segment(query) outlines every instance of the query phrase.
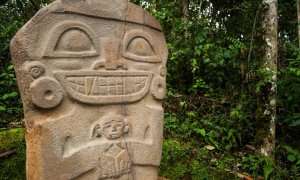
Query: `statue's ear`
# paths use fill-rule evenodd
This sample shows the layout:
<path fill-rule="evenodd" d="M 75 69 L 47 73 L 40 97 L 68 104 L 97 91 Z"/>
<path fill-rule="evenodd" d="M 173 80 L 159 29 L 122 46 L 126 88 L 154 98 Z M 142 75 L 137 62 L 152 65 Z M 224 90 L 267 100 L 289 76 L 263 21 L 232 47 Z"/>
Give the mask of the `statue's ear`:
<path fill-rule="evenodd" d="M 98 124 L 96 124 L 94 128 L 92 133 L 92 137 L 93 139 L 101 137 L 101 126 Z"/>

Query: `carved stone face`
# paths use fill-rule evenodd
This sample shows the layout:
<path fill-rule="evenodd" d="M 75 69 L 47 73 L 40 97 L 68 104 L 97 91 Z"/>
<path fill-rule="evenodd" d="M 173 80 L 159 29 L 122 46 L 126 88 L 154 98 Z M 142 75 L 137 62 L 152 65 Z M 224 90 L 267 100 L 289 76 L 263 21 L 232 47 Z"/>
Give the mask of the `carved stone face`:
<path fill-rule="evenodd" d="M 56 96 L 52 89 L 63 89 L 60 93 L 68 94 L 71 98 L 81 103 L 98 105 L 105 104 L 109 104 L 130 103 L 139 101 L 150 92 L 157 99 L 163 99 L 165 95 L 166 59 L 166 48 L 165 44 L 158 43 L 164 40 L 163 34 L 154 28 L 150 28 L 143 25 L 133 24 L 128 24 L 124 21 L 109 21 L 101 18 L 97 19 L 93 19 L 83 16 L 77 20 L 74 18 L 68 18 L 58 22 L 50 21 L 50 26 L 41 29 L 40 34 L 47 38 L 43 39 L 42 44 L 33 48 L 31 54 L 37 56 L 32 58 L 40 60 L 26 63 L 27 69 L 33 79 L 43 79 L 42 82 L 33 84 L 30 91 L 39 90 L 32 94 L 33 104 L 42 108 L 52 108 L 58 106 L 64 98 L 60 95 Z M 51 79 L 53 88 L 44 85 L 44 82 L 48 80 L 49 75 L 54 77 L 56 80 Z M 54 95 L 52 99 L 45 95 L 50 93 Z"/>
<path fill-rule="evenodd" d="M 166 67 L 168 52 L 164 36 L 161 27 L 155 18 L 141 8 L 125 0 L 57 0 L 40 11 L 16 35 L 11 44 L 12 59 L 17 73 L 18 83 L 24 105 L 27 130 L 27 141 L 28 155 L 27 159 L 28 171 L 28 179 L 39 177 L 59 179 L 66 179 L 79 177 L 83 179 L 98 179 L 103 176 L 93 169 L 103 155 L 106 148 L 112 139 L 116 143 L 121 140 L 130 145 L 133 156 L 130 160 L 136 173 L 135 179 L 157 179 L 157 168 L 160 162 L 162 147 L 163 112 L 162 101 L 166 92 Z M 122 173 L 112 173 L 110 177 L 120 177 Z M 127 122 L 131 125 L 130 134 L 128 132 Z M 117 161 L 122 162 L 122 154 Z M 117 166 L 108 169 L 119 169 Z M 91 176 L 85 172 L 92 172 Z M 126 123 L 121 117 L 125 117 Z M 152 172 L 147 174 L 142 172 Z"/>
<path fill-rule="evenodd" d="M 92 136 L 92 138 L 99 138 L 103 135 L 105 137 L 109 140 L 113 140 L 118 139 L 129 132 L 129 126 L 124 122 L 123 117 L 120 116 L 108 115 L 100 119 L 100 122 L 95 125 L 93 129 Z"/>
<path fill-rule="evenodd" d="M 110 120 L 105 122 L 103 125 L 102 133 L 107 139 L 112 140 L 120 138 L 123 134 L 125 134 L 124 130 L 125 126 L 124 122 L 120 119 L 110 119 Z"/>

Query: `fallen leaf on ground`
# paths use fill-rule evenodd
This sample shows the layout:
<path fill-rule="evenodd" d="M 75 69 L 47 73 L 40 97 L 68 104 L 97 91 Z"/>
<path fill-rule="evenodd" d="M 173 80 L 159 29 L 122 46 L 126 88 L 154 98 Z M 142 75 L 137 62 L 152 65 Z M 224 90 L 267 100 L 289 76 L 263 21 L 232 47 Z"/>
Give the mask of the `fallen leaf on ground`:
<path fill-rule="evenodd" d="M 242 179 L 245 180 L 252 180 L 254 179 L 250 176 L 245 175 L 240 173 L 237 173 L 237 176 Z"/>
<path fill-rule="evenodd" d="M 258 176 L 258 180 L 264 180 L 264 177 L 262 176 Z"/>
<path fill-rule="evenodd" d="M 212 150 L 217 149 L 213 146 L 208 145 L 203 147 L 208 150 Z"/>

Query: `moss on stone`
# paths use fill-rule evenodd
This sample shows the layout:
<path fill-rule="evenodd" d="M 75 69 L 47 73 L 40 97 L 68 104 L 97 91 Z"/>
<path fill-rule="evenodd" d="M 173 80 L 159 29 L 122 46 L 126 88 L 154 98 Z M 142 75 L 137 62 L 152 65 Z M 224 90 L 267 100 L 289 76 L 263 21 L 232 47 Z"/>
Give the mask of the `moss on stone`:
<path fill-rule="evenodd" d="M 0 179 L 3 180 L 21 180 L 26 179 L 26 173 L 25 169 L 26 155 L 25 134 L 25 130 L 21 128 L 17 128 L 19 129 L 13 129 L 5 131 L 1 131 L 0 134 L 0 149 L 10 149 L 15 150 L 15 154 L 9 155 L 5 157 L 0 158 Z"/>

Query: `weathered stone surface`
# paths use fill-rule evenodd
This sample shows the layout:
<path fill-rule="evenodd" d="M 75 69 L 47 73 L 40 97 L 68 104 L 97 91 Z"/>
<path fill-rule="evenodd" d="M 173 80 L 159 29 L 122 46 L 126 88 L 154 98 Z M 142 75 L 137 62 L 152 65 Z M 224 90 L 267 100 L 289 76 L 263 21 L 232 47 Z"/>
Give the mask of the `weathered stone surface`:
<path fill-rule="evenodd" d="M 33 180 L 48 179 L 62 180 L 69 179 L 115 179 L 158 180 L 157 171 L 161 159 L 163 128 L 163 112 L 162 103 L 166 90 L 166 76 L 167 46 L 159 23 L 148 13 L 141 8 L 124 0 L 57 0 L 37 13 L 17 34 L 11 42 L 11 52 L 21 94 L 23 102 L 26 122 L 27 162 L 27 179 Z"/>

